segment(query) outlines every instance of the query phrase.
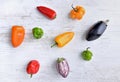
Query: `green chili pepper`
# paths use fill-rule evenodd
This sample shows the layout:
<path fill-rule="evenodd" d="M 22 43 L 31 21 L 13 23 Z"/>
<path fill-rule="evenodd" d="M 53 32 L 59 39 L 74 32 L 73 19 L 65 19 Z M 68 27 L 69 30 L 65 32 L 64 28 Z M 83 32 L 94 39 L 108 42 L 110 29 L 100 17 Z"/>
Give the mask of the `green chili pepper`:
<path fill-rule="evenodd" d="M 82 57 L 83 59 L 88 61 L 92 59 L 92 55 L 93 56 L 91 51 L 87 50 L 91 47 L 88 47 L 87 49 L 82 52 Z"/>
<path fill-rule="evenodd" d="M 42 28 L 36 27 L 32 29 L 33 34 L 34 38 L 39 39 L 43 36 L 44 32 L 43 32 Z"/>

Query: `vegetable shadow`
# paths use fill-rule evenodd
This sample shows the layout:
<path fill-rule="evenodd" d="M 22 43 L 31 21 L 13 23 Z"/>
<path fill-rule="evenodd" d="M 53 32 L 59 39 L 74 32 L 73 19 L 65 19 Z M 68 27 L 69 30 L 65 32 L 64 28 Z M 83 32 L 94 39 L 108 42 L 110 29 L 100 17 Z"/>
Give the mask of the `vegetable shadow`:
<path fill-rule="evenodd" d="M 59 78 L 59 73 L 57 72 L 56 63 L 57 65 L 56 60 L 54 60 L 51 66 L 53 70 L 54 78 Z"/>

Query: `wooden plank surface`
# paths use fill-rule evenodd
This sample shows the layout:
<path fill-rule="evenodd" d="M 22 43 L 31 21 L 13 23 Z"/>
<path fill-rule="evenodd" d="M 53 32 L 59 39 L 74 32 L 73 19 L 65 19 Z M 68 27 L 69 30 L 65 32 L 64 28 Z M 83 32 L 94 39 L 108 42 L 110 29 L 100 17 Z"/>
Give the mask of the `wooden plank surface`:
<path fill-rule="evenodd" d="M 74 82 L 120 82 L 120 53 L 119 55 L 120 49 L 120 22 L 119 24 L 120 16 L 120 0 L 0 0 L 0 56 L 0 82 Z M 108 27 L 102 37 L 101 37 L 97 40 L 90 42 L 86 41 L 85 38 L 86 33 L 90 27 L 92 25 L 98 21 L 101 20 L 107 20 L 105 19 L 109 19 Z M 22 25 L 25 27 L 26 31 L 25 39 L 23 43 L 20 47 L 14 49 L 11 45 L 11 27 L 14 25 Z M 73 31 L 75 32 L 75 36 L 74 38 L 69 44 L 62 48 L 56 48 L 58 47 L 50 48 L 50 47 L 53 42 L 54 37 L 57 35 L 67 31 Z M 58 57 L 64 57 L 68 60 L 70 67 L 70 71 L 71 69 L 69 76 L 65 79 L 62 78 L 57 72 L 55 66 L 55 62 Z M 70 10 L 71 10 L 71 4 L 84 6 L 86 10 L 86 13 L 83 19 L 79 21 L 69 19 L 68 15 Z M 30 79 L 28 74 L 26 72 L 26 66 L 28 62 L 33 59 L 36 59 L 40 61 L 41 65 L 41 68 L 39 72 Z M 36 10 L 36 6 L 38 6 L 39 5 L 43 5 L 54 9 L 57 13 L 57 18 L 54 20 L 50 20 L 46 18 Z M 93 57 L 92 61 L 88 62 L 84 61 L 80 56 L 80 54 L 86 47 L 91 47 L 91 51 L 93 51 Z M 42 27 L 45 33 L 43 37 L 39 40 L 35 40 L 32 35 L 32 31 L 31 33 L 32 28 L 37 26 Z"/>

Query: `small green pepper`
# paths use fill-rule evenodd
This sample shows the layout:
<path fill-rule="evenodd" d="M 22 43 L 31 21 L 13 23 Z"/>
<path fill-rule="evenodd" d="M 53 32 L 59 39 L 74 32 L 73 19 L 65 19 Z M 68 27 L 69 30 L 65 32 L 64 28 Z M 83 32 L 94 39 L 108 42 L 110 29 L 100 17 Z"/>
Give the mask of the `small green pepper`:
<path fill-rule="evenodd" d="M 32 29 L 32 31 L 34 38 L 39 39 L 43 36 L 44 32 L 43 32 L 42 28 L 36 27 Z"/>
<path fill-rule="evenodd" d="M 88 47 L 87 49 L 82 52 L 82 57 L 83 59 L 88 61 L 92 59 L 92 55 L 93 56 L 91 51 L 87 50 L 91 47 Z"/>

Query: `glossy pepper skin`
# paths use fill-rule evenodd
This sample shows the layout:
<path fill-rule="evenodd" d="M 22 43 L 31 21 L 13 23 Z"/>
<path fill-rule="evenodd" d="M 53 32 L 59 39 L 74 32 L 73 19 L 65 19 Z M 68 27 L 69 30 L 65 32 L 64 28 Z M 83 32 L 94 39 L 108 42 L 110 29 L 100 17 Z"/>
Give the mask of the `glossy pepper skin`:
<path fill-rule="evenodd" d="M 86 37 L 87 42 L 88 41 L 92 41 L 97 39 L 103 34 L 106 29 L 107 26 L 107 22 L 110 20 L 106 20 L 104 23 L 104 21 L 100 21 L 98 22 L 94 25 L 92 27 L 89 31 Z"/>
<path fill-rule="evenodd" d="M 51 47 L 52 47 L 56 45 L 59 47 L 63 47 L 71 41 L 74 36 L 74 32 L 66 32 L 62 34 L 61 34 L 57 36 L 56 35 L 54 42 L 55 40 L 55 44 L 52 45 Z"/>
<path fill-rule="evenodd" d="M 31 79 L 32 77 L 32 75 L 37 73 L 38 72 L 40 67 L 40 63 L 36 60 L 31 60 L 28 64 L 26 70 L 28 74 L 30 74 Z"/>
<path fill-rule="evenodd" d="M 70 70 L 69 67 L 67 60 L 64 58 L 59 58 L 58 57 L 56 66 L 57 70 L 62 77 L 66 78 L 68 75 Z"/>
<path fill-rule="evenodd" d="M 25 30 L 23 26 L 19 26 L 15 25 L 16 26 L 12 26 L 12 33 L 11 38 L 11 42 L 14 48 L 15 46 L 15 48 L 21 45 L 24 39 L 25 34 Z"/>
<path fill-rule="evenodd" d="M 87 61 L 90 61 L 92 59 L 93 53 L 89 50 L 87 50 L 91 47 L 88 47 L 87 49 L 82 52 L 82 58 Z"/>
<path fill-rule="evenodd" d="M 54 10 L 44 6 L 39 6 L 38 5 L 37 10 L 50 19 L 55 19 L 56 17 L 56 12 Z"/>
<path fill-rule="evenodd" d="M 32 29 L 32 31 L 34 38 L 39 39 L 43 36 L 44 32 L 43 32 L 42 28 L 36 27 Z"/>
<path fill-rule="evenodd" d="M 73 8 L 70 13 L 70 18 L 74 19 L 78 19 L 78 20 L 82 19 L 85 13 L 85 9 L 81 6 L 77 6 L 74 8 L 72 4 L 72 8 Z"/>

